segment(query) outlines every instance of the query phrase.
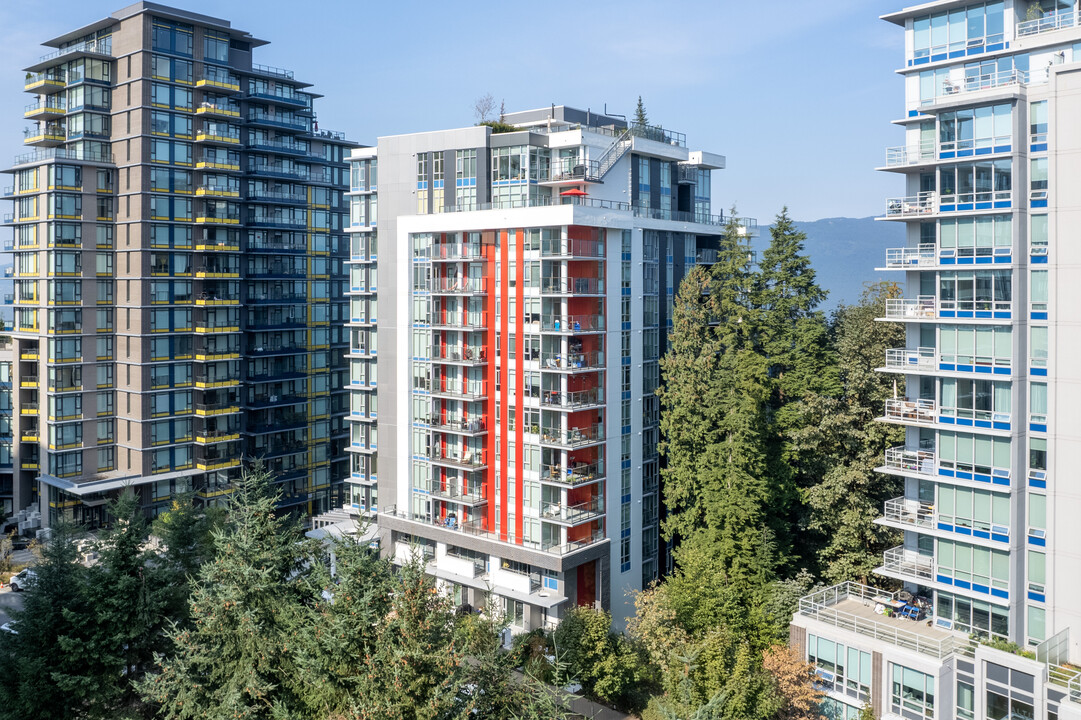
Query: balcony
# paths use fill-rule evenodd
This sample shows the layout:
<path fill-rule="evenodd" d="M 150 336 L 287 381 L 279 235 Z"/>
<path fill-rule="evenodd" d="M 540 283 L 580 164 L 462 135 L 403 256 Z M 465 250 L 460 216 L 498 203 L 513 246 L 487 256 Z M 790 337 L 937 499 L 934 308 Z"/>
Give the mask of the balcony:
<path fill-rule="evenodd" d="M 905 167 L 930 163 L 937 159 L 937 144 L 933 141 L 928 141 L 915 146 L 902 146 L 887 148 L 886 153 L 886 168 Z"/>
<path fill-rule="evenodd" d="M 429 257 L 433 262 L 446 261 L 452 262 L 465 261 L 479 261 L 484 259 L 483 250 L 479 244 L 457 243 L 443 243 L 434 245 L 430 248 Z"/>
<path fill-rule="evenodd" d="M 934 557 L 922 555 L 915 551 L 906 549 L 902 545 L 885 551 L 882 566 L 878 569 L 906 579 L 918 582 L 931 581 L 934 577 Z"/>
<path fill-rule="evenodd" d="M 230 430 L 205 430 L 197 431 L 195 435 L 195 443 L 207 445 L 239 440 L 240 435 L 238 430 Z"/>
<path fill-rule="evenodd" d="M 235 400 L 227 400 L 218 402 L 195 404 L 195 414 L 201 417 L 205 417 L 235 414 L 240 413 L 240 408 Z"/>
<path fill-rule="evenodd" d="M 599 278 L 565 278 L 554 277 L 550 278 L 542 278 L 541 285 L 541 295 L 605 295 L 605 289 L 604 280 Z"/>
<path fill-rule="evenodd" d="M 932 214 L 937 211 L 937 196 L 935 192 L 930 191 L 911 196 L 886 199 L 886 215 L 887 219 L 920 217 Z"/>
<path fill-rule="evenodd" d="M 936 420 L 936 404 L 934 400 L 919 399 L 911 400 L 902 398 L 886 399 L 884 419 L 888 421 L 909 424 L 934 424 Z"/>
<path fill-rule="evenodd" d="M 467 506 L 477 506 L 487 504 L 488 501 L 484 485 L 479 483 L 474 485 L 464 484 L 454 481 L 449 481 L 444 485 L 434 484 L 430 489 L 430 493 L 433 498 L 448 501 Z"/>
<path fill-rule="evenodd" d="M 24 84 L 24 91 L 45 95 L 55 93 L 65 89 L 67 82 L 67 75 L 65 70 L 54 69 L 45 72 L 37 73 L 27 73 Z"/>
<path fill-rule="evenodd" d="M 605 397 L 603 388 L 593 388 L 587 390 L 567 392 L 551 391 L 542 391 L 542 406 L 550 409 L 577 410 L 588 407 L 605 405 Z"/>
<path fill-rule="evenodd" d="M 64 143 L 67 139 L 66 132 L 63 126 L 58 124 L 48 123 L 41 127 L 26 130 L 24 134 L 24 145 L 42 147 L 55 147 Z"/>
<path fill-rule="evenodd" d="M 569 506 L 558 503 L 543 503 L 541 510 L 541 519 L 573 527 L 589 522 L 604 516 L 604 506 L 603 497 L 596 496 L 587 501 Z"/>
<path fill-rule="evenodd" d="M 430 292 L 434 295 L 479 295 L 485 293 L 485 283 L 483 278 L 474 278 L 458 277 L 456 278 L 433 278 L 431 282 L 431 288 Z"/>
<path fill-rule="evenodd" d="M 503 544 L 509 547 L 547 553 L 559 557 L 564 557 L 607 541 L 604 532 L 597 532 L 578 540 L 560 544 L 556 543 L 540 545 L 521 544 L 509 541 L 505 533 L 501 535 L 484 529 L 480 520 L 468 521 L 463 523 L 442 518 L 421 515 L 413 516 L 405 510 L 393 505 L 379 512 L 380 517 L 393 521 L 401 521 L 403 527 L 423 536 L 426 529 L 436 528 L 448 532 L 465 534 Z"/>
<path fill-rule="evenodd" d="M 433 347 L 432 352 L 432 364 L 463 365 L 470 366 L 483 365 L 487 362 L 486 348 L 481 346 L 474 346 L 468 345 L 463 347 L 442 345 Z"/>
<path fill-rule="evenodd" d="M 217 117 L 235 119 L 239 119 L 240 115 L 238 107 L 234 104 L 218 104 L 204 101 L 196 109 L 196 114 L 212 117 Z"/>
<path fill-rule="evenodd" d="M 897 616 L 889 617 L 875 612 L 876 606 L 898 600 L 897 594 L 847 581 L 800 598 L 798 615 L 850 632 L 940 660 L 960 651 L 970 652 L 974 644 L 966 635 L 941 629 L 935 625 L 917 622 Z"/>
<path fill-rule="evenodd" d="M 543 353 L 540 361 L 542 370 L 550 370 L 576 372 L 591 372 L 605 369 L 604 353 L 600 352 L 572 352 L 565 356 L 559 353 Z"/>
<path fill-rule="evenodd" d="M 605 243 L 600 241 L 581 239 L 565 239 L 556 238 L 552 239 L 542 239 L 541 258 L 586 259 L 603 259 L 605 255 Z"/>
<path fill-rule="evenodd" d="M 602 461 L 592 463 L 573 463 L 569 466 L 555 465 L 550 465 L 542 467 L 541 482 L 546 483 L 563 485 L 573 487 L 596 483 L 605 480 L 604 465 Z"/>
<path fill-rule="evenodd" d="M 568 449 L 603 443 L 605 438 L 603 424 L 597 423 L 581 427 L 572 427 L 566 430 L 555 428 L 543 428 L 541 434 L 541 444 Z"/>
<path fill-rule="evenodd" d="M 36 103 L 27 105 L 24 111 L 24 118 L 33 120 L 52 120 L 63 116 L 66 112 L 66 99 L 62 96 L 50 96 Z"/>
<path fill-rule="evenodd" d="M 910 450 L 902 446 L 888 448 L 885 453 L 884 469 L 903 475 L 917 475 L 934 476 L 936 473 L 937 459 L 934 451 L 928 450 Z"/>
<path fill-rule="evenodd" d="M 1076 23 L 1076 15 L 1073 10 L 1047 14 L 1043 17 L 1021 22 L 1016 26 L 1015 36 L 1019 38 L 1074 27 Z"/>
<path fill-rule="evenodd" d="M 593 333 L 600 333 L 605 331 L 605 316 L 599 315 L 550 315 L 542 317 L 541 324 L 542 331 L 566 334 Z"/>
<path fill-rule="evenodd" d="M 201 185 L 195 189 L 196 196 L 234 198 L 239 198 L 240 194 L 239 190 L 239 186 L 223 185 Z"/>
<path fill-rule="evenodd" d="M 487 382 L 463 383 L 452 383 L 440 384 L 437 377 L 433 382 L 432 396 L 437 397 L 443 397 L 453 399 L 470 400 L 477 400 L 487 398 Z"/>
<path fill-rule="evenodd" d="M 890 370 L 896 370 L 908 372 L 931 372 L 937 370 L 937 352 L 935 348 L 920 347 L 914 350 L 904 349 L 887 349 L 886 354 L 886 368 Z"/>
<path fill-rule="evenodd" d="M 247 120 L 249 124 L 267 126 L 300 132 L 306 132 L 310 129 L 308 124 L 305 119 L 285 114 L 275 114 L 252 110 L 249 113 Z"/>
<path fill-rule="evenodd" d="M 478 331 L 487 329 L 487 316 L 485 312 L 461 314 L 463 313 L 441 312 L 437 309 L 432 314 L 430 322 L 431 328 L 438 329 Z"/>
<path fill-rule="evenodd" d="M 434 447 L 429 456 L 431 462 L 438 465 L 468 470 L 475 470 L 482 469 L 487 466 L 486 455 L 482 450 L 468 450 L 459 454 L 453 450 L 449 452 Z"/>
<path fill-rule="evenodd" d="M 218 130 L 199 130 L 195 136 L 195 142 L 200 143 L 227 145 L 240 145 L 240 135 L 239 130 L 224 131 Z"/>
<path fill-rule="evenodd" d="M 433 417 L 430 421 L 430 425 L 433 430 L 445 433 L 467 436 L 476 436 L 488 433 L 487 422 L 485 418 L 481 417 L 470 419 L 458 419 Z"/>
<path fill-rule="evenodd" d="M 886 269 L 910 269 L 934 266 L 939 264 L 935 243 L 924 243 L 915 248 L 894 248 L 886 250 Z"/>
<path fill-rule="evenodd" d="M 196 87 L 218 91 L 232 92 L 236 93 L 240 92 L 240 86 L 239 79 L 229 73 L 222 71 L 214 72 L 210 71 L 218 69 L 207 66 L 207 69 L 202 78 L 197 79 L 196 83 Z"/>
<path fill-rule="evenodd" d="M 235 159 L 223 156 L 209 155 L 204 155 L 196 158 L 195 169 L 206 170 L 213 170 L 229 172 L 240 172 L 240 168 L 239 159 Z"/>
<path fill-rule="evenodd" d="M 914 299 L 898 298 L 886 299 L 886 319 L 910 320 L 932 319 L 936 317 L 936 298 L 932 296 L 920 296 Z"/>
<path fill-rule="evenodd" d="M 552 158 L 547 173 L 542 172 L 538 180 L 541 185 L 579 185 L 585 182 L 601 182 L 600 163 L 596 160 L 580 160 L 576 158 Z"/>
<path fill-rule="evenodd" d="M 906 497 L 900 497 L 885 501 L 882 520 L 910 527 L 914 529 L 932 529 L 935 525 L 934 508 L 932 504 Z"/>
<path fill-rule="evenodd" d="M 935 97 L 921 100 L 921 106 L 925 109 L 940 102 L 951 100 L 967 94 L 979 91 L 1004 88 L 1020 88 L 1031 81 L 1038 82 L 1044 80 L 1046 76 L 1036 72 L 1031 73 L 1020 70 L 1013 69 L 966 77 L 957 82 L 947 79 L 943 80 L 941 87 L 935 88 Z"/>

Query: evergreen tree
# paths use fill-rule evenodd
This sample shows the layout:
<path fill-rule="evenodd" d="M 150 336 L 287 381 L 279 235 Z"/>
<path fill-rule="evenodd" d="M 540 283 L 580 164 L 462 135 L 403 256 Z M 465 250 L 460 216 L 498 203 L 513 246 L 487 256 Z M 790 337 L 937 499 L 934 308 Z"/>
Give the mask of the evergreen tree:
<path fill-rule="evenodd" d="M 838 309 L 834 325 L 844 395 L 840 398 L 818 396 L 804 401 L 799 408 L 801 428 L 793 432 L 793 461 L 801 463 L 802 472 L 822 479 L 806 492 L 811 513 L 809 529 L 816 534 L 817 553 L 824 578 L 833 583 L 848 580 L 867 581 L 895 533 L 872 522 L 881 514 L 883 502 L 901 491 L 898 479 L 873 472 L 881 464 L 884 448 L 904 443 L 904 429 L 875 421 L 892 393 L 893 377 L 873 371 L 882 363 L 887 349 L 904 346 L 904 328 L 898 324 L 876 322 L 876 318 L 884 316 L 885 299 L 901 296 L 898 286 L 886 282 L 869 287 L 857 305 Z"/>
<path fill-rule="evenodd" d="M 721 576 L 748 589 L 771 577 L 775 558 L 763 556 L 762 544 L 773 499 L 768 471 L 767 401 L 769 396 L 767 360 L 755 347 L 761 314 L 751 303 L 754 279 L 751 267 L 752 254 L 744 232 L 733 218 L 726 226 L 715 265 L 708 271 L 696 267 L 681 284 L 674 310 L 669 354 L 662 360 L 664 387 L 658 392 L 662 402 L 661 449 L 668 461 L 663 473 L 665 500 L 668 512 L 664 528 L 667 538 L 680 537 L 676 558 L 696 545 L 718 559 Z"/>
<path fill-rule="evenodd" d="M 100 697 L 98 683 L 103 673 L 97 645 L 90 642 L 92 610 L 86 591 L 87 569 L 77 562 L 78 555 L 72 531 L 65 525 L 53 528 L 53 539 L 43 544 L 41 562 L 35 566 L 36 580 L 25 589 L 22 609 L 11 612 L 18 634 L 0 633 L 0 704 L 7 716 L 36 720 L 65 720 L 89 717 L 104 717 L 112 696 Z"/>
<path fill-rule="evenodd" d="M 214 533 L 215 558 L 200 568 L 189 602 L 190 628 L 175 626 L 167 633 L 175 648 L 166 655 L 157 655 L 158 672 L 149 676 L 137 686 L 148 701 L 157 704 L 165 718 L 272 718 L 296 716 L 302 704 L 297 696 L 297 671 L 294 659 L 298 620 L 304 595 L 301 559 L 311 556 L 293 519 L 275 517 L 275 503 L 280 494 L 271 490 L 269 473 L 259 465 L 247 471 L 230 503 L 228 527 Z"/>
<path fill-rule="evenodd" d="M 633 127 L 642 128 L 647 127 L 649 123 L 642 98 L 639 94 L 632 122 Z"/>

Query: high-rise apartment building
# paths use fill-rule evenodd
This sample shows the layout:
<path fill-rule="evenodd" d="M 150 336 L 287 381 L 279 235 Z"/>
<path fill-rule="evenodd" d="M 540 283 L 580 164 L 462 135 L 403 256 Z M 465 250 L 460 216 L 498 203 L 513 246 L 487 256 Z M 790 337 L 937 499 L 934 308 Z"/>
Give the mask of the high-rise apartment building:
<path fill-rule="evenodd" d="M 53 50 L 26 69 L 25 89 L 34 99 L 25 109 L 27 151 L 12 166 L 14 213 L 3 220 L 14 228 L 15 323 L 12 332 L 17 389 L 12 420 L 15 442 L 12 510 L 39 504 L 45 526 L 66 519 L 91 526 L 104 522 L 108 497 L 130 486 L 148 514 L 154 514 L 179 493 L 192 491 L 206 504 L 227 495 L 245 460 L 263 459 L 283 490 L 282 509 L 315 514 L 334 506 L 346 470 L 344 284 L 347 154 L 353 146 L 341 134 L 317 130 L 310 87 L 290 71 L 253 63 L 255 49 L 267 44 L 223 20 L 143 1 L 45 43 Z"/>
<path fill-rule="evenodd" d="M 696 264 L 714 262 L 724 219 L 711 211 L 711 172 L 724 166 L 723 157 L 688 149 L 683 135 L 573 108 L 557 106 L 505 115 L 508 133 L 486 126 L 379 138 L 377 146 L 352 153 L 350 282 L 350 501 L 356 512 L 376 516 L 383 553 L 402 561 L 419 550 L 458 602 L 481 606 L 493 599 L 518 631 L 551 625 L 574 603 L 611 607 L 618 623 L 628 614 L 629 593 L 663 573 L 659 534 L 658 383 L 674 295 L 682 276 Z"/>
<path fill-rule="evenodd" d="M 895 122 L 905 132 L 905 145 L 887 150 L 885 170 L 904 178 L 905 196 L 887 200 L 884 219 L 905 224 L 907 246 L 886 252 L 886 267 L 905 273 L 906 298 L 887 301 L 885 321 L 904 323 L 907 345 L 889 351 L 880 370 L 897 376 L 898 395 L 886 403 L 881 421 L 905 427 L 906 444 L 885 450 L 881 472 L 903 478 L 904 494 L 886 503 L 878 523 L 898 531 L 900 545 L 886 552 L 878 574 L 903 588 L 895 593 L 847 582 L 803 599 L 792 625 L 792 640 L 815 665 L 835 716 L 850 719 L 868 701 L 880 718 L 1081 718 L 1081 563 L 1077 520 L 1081 505 L 1070 468 L 1081 462 L 1080 368 L 1073 351 L 1081 308 L 1073 291 L 1080 283 L 1081 255 L 1072 240 L 1081 215 L 1076 198 L 1081 190 L 1081 136 L 1077 132 L 1081 101 L 1081 27 L 1075 2 L 1014 0 L 983 2 L 938 0 L 883 16 L 904 30 L 904 113 Z"/>

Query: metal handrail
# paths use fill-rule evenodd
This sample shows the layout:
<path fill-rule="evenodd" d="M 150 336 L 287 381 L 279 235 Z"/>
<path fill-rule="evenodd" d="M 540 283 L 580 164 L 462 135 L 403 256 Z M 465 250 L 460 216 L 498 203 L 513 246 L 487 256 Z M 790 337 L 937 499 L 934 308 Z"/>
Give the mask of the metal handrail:
<path fill-rule="evenodd" d="M 884 418 L 891 420 L 924 424 L 932 424 L 936 422 L 936 404 L 935 400 L 895 398 L 886 400 Z"/>

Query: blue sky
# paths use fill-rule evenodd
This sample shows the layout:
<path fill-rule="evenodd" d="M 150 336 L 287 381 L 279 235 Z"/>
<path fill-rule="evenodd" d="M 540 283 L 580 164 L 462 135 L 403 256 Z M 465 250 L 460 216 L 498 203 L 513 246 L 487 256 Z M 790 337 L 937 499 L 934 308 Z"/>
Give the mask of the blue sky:
<path fill-rule="evenodd" d="M 181 0 L 169 4 L 230 20 L 236 26 L 272 43 L 255 51 L 256 62 L 292 69 L 327 97 L 316 103 L 321 128 L 344 130 L 351 139 L 370 144 L 377 136 L 472 125 L 474 100 L 489 92 L 510 111 L 559 104 L 630 114 L 640 94 L 652 122 L 686 133 L 689 146 L 726 155 L 729 168 L 714 175 L 714 207 L 737 205 L 740 213 L 768 221 L 785 203 L 798 220 L 880 214 L 885 197 L 902 192 L 897 176 L 872 171 L 883 162 L 885 146 L 903 144 L 901 130 L 889 121 L 902 116 L 902 83 L 893 71 L 902 64 L 903 38 L 900 29 L 877 19 L 878 15 L 911 3 L 858 0 L 689 1 L 585 0 L 505 3 L 396 1 Z M 0 15 L 0 166 L 21 150 L 22 110 L 31 97 L 22 91 L 22 68 L 38 60 L 41 41 L 101 18 L 127 4 L 124 0 L 1 0 Z"/>

